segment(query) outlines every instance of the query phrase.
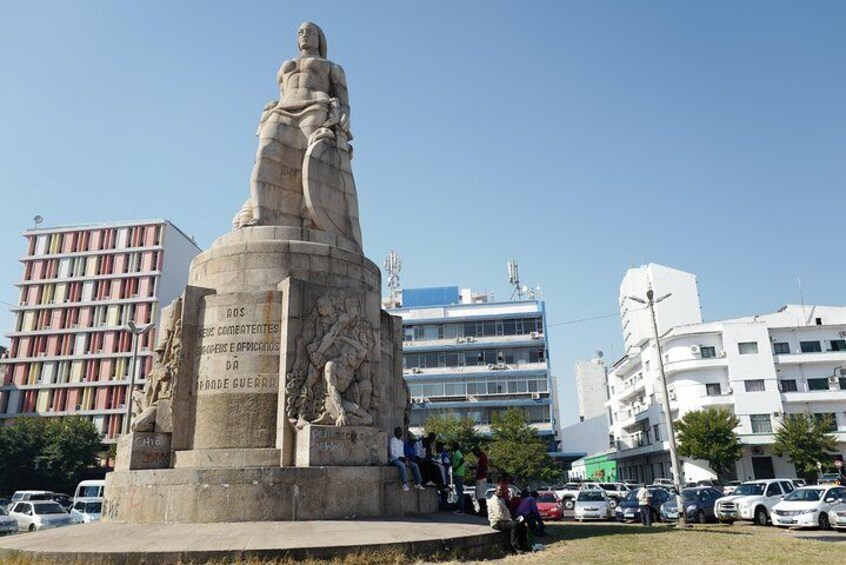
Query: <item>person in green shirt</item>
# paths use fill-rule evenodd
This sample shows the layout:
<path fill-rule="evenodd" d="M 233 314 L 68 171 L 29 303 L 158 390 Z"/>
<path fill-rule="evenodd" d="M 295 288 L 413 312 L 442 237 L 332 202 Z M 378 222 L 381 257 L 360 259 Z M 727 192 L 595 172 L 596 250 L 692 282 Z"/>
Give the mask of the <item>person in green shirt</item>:
<path fill-rule="evenodd" d="M 451 446 L 452 476 L 453 483 L 458 500 L 458 509 L 453 512 L 457 515 L 463 515 L 465 511 L 464 484 L 464 479 L 468 469 L 466 461 L 457 442 L 453 442 Z"/>

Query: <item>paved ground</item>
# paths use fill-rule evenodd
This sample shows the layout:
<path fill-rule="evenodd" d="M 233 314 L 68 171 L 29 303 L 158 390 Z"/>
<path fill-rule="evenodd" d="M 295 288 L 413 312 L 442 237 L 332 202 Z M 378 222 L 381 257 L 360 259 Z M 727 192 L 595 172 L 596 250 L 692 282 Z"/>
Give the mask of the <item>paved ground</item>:
<path fill-rule="evenodd" d="M 390 520 L 284 522 L 252 522 L 221 524 L 189 524 L 139 525 L 98 522 L 11 536 L 0 540 L 0 557 L 22 551 L 39 557 L 65 560 L 72 559 L 94 562 L 126 562 L 129 557 L 145 557 L 158 563 L 169 563 L 188 558 L 197 560 L 288 556 L 294 558 L 308 556 L 328 558 L 359 550 L 399 550 L 418 555 L 446 554 L 458 550 L 481 556 L 480 550 L 499 544 L 494 531 L 480 517 L 457 517 L 449 513 L 439 513 L 427 518 L 413 518 Z"/>

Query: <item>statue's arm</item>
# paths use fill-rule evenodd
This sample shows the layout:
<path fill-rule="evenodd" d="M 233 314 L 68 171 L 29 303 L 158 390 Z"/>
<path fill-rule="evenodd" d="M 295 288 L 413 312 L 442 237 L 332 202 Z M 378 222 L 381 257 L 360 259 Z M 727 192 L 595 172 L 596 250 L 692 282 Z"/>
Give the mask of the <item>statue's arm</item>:
<path fill-rule="evenodd" d="M 332 88 L 331 96 L 337 98 L 339 102 L 341 114 L 348 126 L 350 114 L 350 107 L 348 89 L 345 74 L 341 66 L 333 64 L 330 71 L 330 76 Z"/>

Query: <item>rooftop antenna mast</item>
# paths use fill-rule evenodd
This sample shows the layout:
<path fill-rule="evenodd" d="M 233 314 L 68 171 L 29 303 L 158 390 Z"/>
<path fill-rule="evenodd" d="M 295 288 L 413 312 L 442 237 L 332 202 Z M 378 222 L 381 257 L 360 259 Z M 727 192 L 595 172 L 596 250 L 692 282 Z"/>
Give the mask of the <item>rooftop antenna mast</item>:
<path fill-rule="evenodd" d="M 390 292 L 390 298 L 398 303 L 401 292 L 401 284 L 399 275 L 402 265 L 400 255 L 393 250 L 391 250 L 388 255 L 383 264 L 385 269 L 388 274 L 388 280 L 387 285 Z"/>
<path fill-rule="evenodd" d="M 514 289 L 511 296 L 511 300 L 514 300 L 515 294 L 518 300 L 523 300 L 524 294 L 526 289 L 520 283 L 519 277 L 518 264 L 516 260 L 510 259 L 507 264 L 508 269 L 509 284 L 513 286 Z"/>

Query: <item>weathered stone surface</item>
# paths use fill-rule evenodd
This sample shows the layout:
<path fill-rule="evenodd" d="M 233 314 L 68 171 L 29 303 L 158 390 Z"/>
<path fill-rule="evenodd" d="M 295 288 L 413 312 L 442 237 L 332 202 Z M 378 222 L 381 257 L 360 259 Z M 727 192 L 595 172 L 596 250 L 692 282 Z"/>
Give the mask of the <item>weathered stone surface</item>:
<path fill-rule="evenodd" d="M 146 469 L 162 469 L 170 467 L 171 455 L 171 437 L 170 433 L 146 432 L 132 432 L 119 437 L 115 465 L 115 471 L 124 471 Z"/>
<path fill-rule="evenodd" d="M 296 467 L 325 466 L 346 466 L 383 465 L 387 463 L 387 439 L 385 431 L 370 427 L 306 425 L 305 427 L 297 431 L 296 446 Z"/>
<path fill-rule="evenodd" d="M 107 475 L 105 491 L 104 520 L 139 523 L 236 522 L 254 521 L 344 519 L 419 515 L 438 511 L 437 495 L 434 489 L 402 491 L 397 469 L 387 466 L 360 467 L 259 468 L 177 469 L 114 472 Z"/>
<path fill-rule="evenodd" d="M 185 451 L 174 451 L 173 456 L 173 468 L 201 468 L 205 469 L 226 467 L 238 468 L 251 467 L 266 467 L 278 465 L 280 460 L 280 453 L 278 449 L 270 448 L 263 449 L 201 449 Z"/>

